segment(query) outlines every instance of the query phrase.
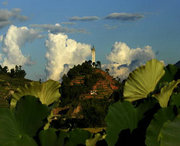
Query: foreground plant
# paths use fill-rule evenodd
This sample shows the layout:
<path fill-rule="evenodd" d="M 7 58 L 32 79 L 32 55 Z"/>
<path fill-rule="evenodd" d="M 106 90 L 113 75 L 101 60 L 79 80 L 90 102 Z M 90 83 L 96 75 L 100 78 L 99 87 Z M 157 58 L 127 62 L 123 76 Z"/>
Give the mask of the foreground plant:
<path fill-rule="evenodd" d="M 162 63 L 155 59 L 152 59 L 146 63 L 146 65 L 140 67 L 133 71 L 129 76 L 125 84 L 124 89 L 124 100 L 129 102 L 118 102 L 110 106 L 108 114 L 106 117 L 107 129 L 107 133 L 106 140 L 109 146 L 114 146 L 115 144 L 130 145 L 134 145 L 161 146 L 159 145 L 165 146 L 180 145 L 180 141 L 177 135 L 180 133 L 180 111 L 180 96 L 173 90 L 180 84 L 180 79 L 176 80 L 172 80 L 175 76 L 177 71 L 174 66 L 166 69 Z M 171 74 L 171 69 L 172 71 L 173 74 Z"/>
<path fill-rule="evenodd" d="M 13 97 L 10 104 L 13 109 L 15 107 L 18 100 L 22 97 L 26 95 L 29 95 L 34 96 L 40 99 L 41 103 L 44 104 L 49 105 L 56 101 L 58 101 L 60 97 L 59 89 L 60 87 L 60 83 L 56 81 L 52 80 L 49 80 L 43 83 L 37 82 L 31 82 L 31 83 L 27 85 L 27 84 L 22 88 L 18 88 L 16 92 L 13 95 Z"/>

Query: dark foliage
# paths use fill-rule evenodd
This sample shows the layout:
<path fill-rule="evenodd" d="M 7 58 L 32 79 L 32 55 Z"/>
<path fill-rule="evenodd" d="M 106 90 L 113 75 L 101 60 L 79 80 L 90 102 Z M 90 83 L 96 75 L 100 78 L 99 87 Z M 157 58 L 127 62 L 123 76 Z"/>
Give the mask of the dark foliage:
<path fill-rule="evenodd" d="M 81 94 L 83 94 L 87 93 L 91 90 L 93 86 L 99 79 L 103 79 L 103 76 L 99 73 L 93 73 L 94 69 L 91 64 L 91 61 L 86 61 L 80 65 L 75 66 L 71 69 L 69 71 L 66 76 L 65 74 L 62 79 L 62 82 L 60 90 L 61 95 L 62 105 L 68 104 L 73 102 L 75 100 L 77 101 L 79 98 Z M 72 85 L 70 84 L 73 79 L 75 79 L 75 77 L 79 77 L 77 76 L 83 77 L 84 83 L 82 84 L 76 84 Z"/>
<path fill-rule="evenodd" d="M 15 68 L 13 68 L 9 71 L 8 67 L 6 66 L 2 67 L 0 64 L 0 74 L 5 74 L 13 78 L 23 78 L 27 75 L 26 74 L 25 70 L 22 69 L 22 66 L 19 65 L 18 67 L 16 64 Z"/>
<path fill-rule="evenodd" d="M 109 99 L 88 99 L 90 100 L 85 100 L 81 101 L 81 105 L 83 110 L 80 112 L 83 114 L 84 118 L 83 118 L 85 123 L 87 123 L 87 126 L 90 127 L 102 127 L 106 125 L 104 120 L 106 115 L 107 115 L 108 109 L 108 107 L 111 103 L 107 100 Z"/>

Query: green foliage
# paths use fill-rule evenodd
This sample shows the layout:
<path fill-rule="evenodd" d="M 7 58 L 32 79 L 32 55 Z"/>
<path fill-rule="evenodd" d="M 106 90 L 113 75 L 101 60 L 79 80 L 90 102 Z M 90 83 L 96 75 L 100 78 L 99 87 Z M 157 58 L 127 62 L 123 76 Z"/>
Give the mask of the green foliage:
<path fill-rule="evenodd" d="M 23 78 L 27 75 L 26 74 L 25 70 L 22 70 L 22 66 L 21 65 L 17 66 L 16 64 L 15 68 L 13 68 L 9 71 L 11 72 L 8 72 L 9 70 L 7 66 L 2 67 L 0 64 L 0 74 L 5 74 L 13 78 Z"/>
<path fill-rule="evenodd" d="M 91 62 L 88 62 L 86 61 L 80 65 L 75 66 L 71 69 L 69 71 L 66 76 L 65 74 L 62 79 L 63 80 L 62 83 L 60 90 L 62 98 L 61 99 L 62 103 L 60 104 L 64 105 L 71 104 L 72 102 L 76 102 L 74 100 L 78 101 L 77 100 L 79 99 L 80 95 L 88 93 L 92 88 L 93 86 L 98 80 L 103 79 L 104 79 L 103 75 L 99 73 L 94 73 L 95 69 L 92 67 Z M 76 79 L 76 77 L 82 77 L 83 79 L 83 83 L 79 84 L 74 84 L 72 85 L 71 83 L 73 79 Z"/>
<path fill-rule="evenodd" d="M 165 73 L 164 68 L 162 63 L 154 59 L 147 62 L 145 66 L 141 66 L 131 73 L 125 83 L 124 90 L 124 99 L 133 102 L 132 104 L 136 106 L 134 107 L 132 106 L 131 110 L 125 109 L 127 110 L 123 110 L 119 107 L 121 107 L 123 103 L 117 102 L 116 108 L 112 108 L 115 104 L 110 107 L 106 118 L 107 126 L 107 136 L 106 138 L 108 145 L 121 144 L 129 145 L 133 144 L 138 145 L 145 145 L 145 139 L 143 135 L 147 132 L 146 137 L 146 145 L 158 145 L 162 142 L 160 137 L 162 128 L 165 122 L 169 120 L 173 120 L 177 113 L 180 111 L 178 102 L 179 102 L 178 93 L 173 93 L 174 89 L 177 87 L 180 82 L 180 80 L 174 81 L 175 76 L 177 79 L 176 72 L 177 70 L 172 66 L 167 67 L 166 71 L 166 75 L 163 77 L 164 73 Z M 135 121 L 137 127 L 132 128 L 130 124 L 129 125 L 130 121 Z M 127 135 L 129 138 L 128 142 L 123 142 Z M 170 100 L 170 105 L 175 106 L 177 107 L 169 107 L 168 103 Z M 161 86 L 156 86 L 160 80 L 161 82 Z M 161 108 L 157 106 L 157 101 L 160 103 Z M 152 100 L 154 96 L 158 101 Z M 127 130 L 128 129 L 132 132 L 128 134 Z M 126 121 L 126 124 L 123 124 L 123 122 Z M 168 107 L 165 110 L 164 107 Z M 114 118 L 119 116 L 120 114 L 119 118 Z M 131 114 L 135 116 L 133 118 Z M 170 145 L 173 145 L 173 141 Z M 168 83 L 167 81 L 172 81 Z M 166 82 L 163 82 L 164 79 Z M 115 116 L 108 116 L 113 115 Z M 178 90 L 175 91 L 178 92 Z"/>
<path fill-rule="evenodd" d="M 169 108 L 163 108 L 161 109 L 155 114 L 153 119 L 149 125 L 147 129 L 146 136 L 146 141 L 145 141 L 147 146 L 159 146 L 159 139 L 160 131 L 162 128 L 164 123 L 169 120 L 173 120 L 175 116 L 174 111 L 173 113 L 173 108 L 171 107 L 167 107 Z"/>
<path fill-rule="evenodd" d="M 39 134 L 39 137 L 41 146 L 57 146 L 58 140 L 58 138 L 56 134 L 56 130 L 54 129 L 50 129 L 52 128 L 46 130 L 42 130 Z"/>
<path fill-rule="evenodd" d="M 81 64 L 83 65 L 78 65 L 73 67 L 73 68 L 69 70 L 67 74 L 68 78 L 72 79 L 71 80 L 75 77 L 81 75 L 91 74 L 93 70 L 93 68 L 91 64 L 91 62 L 85 61 L 85 62 Z"/>
<path fill-rule="evenodd" d="M 66 146 L 77 146 L 79 144 L 85 144 L 86 140 L 86 139 L 90 138 L 91 134 L 87 131 L 79 129 L 76 129 L 70 132 L 69 133 L 68 142 L 67 140 Z"/>
<path fill-rule="evenodd" d="M 174 105 L 178 108 L 180 108 L 180 93 L 176 93 L 171 96 L 170 105 L 174 106 L 172 105 Z"/>
<path fill-rule="evenodd" d="M 16 118 L 18 129 L 19 127 L 20 132 L 27 134 L 32 137 L 36 135 L 37 130 L 43 126 L 45 122 L 46 121 L 44 121 L 49 114 L 49 110 L 46 105 L 42 105 L 38 99 L 32 96 L 24 96 L 26 97 L 22 97 L 20 101 L 18 103 L 14 112 Z"/>
<path fill-rule="evenodd" d="M 170 82 L 175 79 L 175 77 L 178 71 L 178 68 L 174 65 L 170 64 L 166 66 L 165 69 L 165 73 L 163 77 L 161 78 L 160 82 Z"/>
<path fill-rule="evenodd" d="M 105 126 L 105 122 L 104 120 L 106 116 L 108 109 L 109 104 L 110 106 L 110 102 L 106 99 L 89 99 L 81 101 L 81 104 L 82 110 L 80 114 L 84 115 L 83 116 L 83 123 L 87 123 L 82 125 L 85 125 L 83 126 L 90 127 L 101 127 Z"/>
<path fill-rule="evenodd" d="M 126 129 L 130 129 L 131 133 L 136 127 L 137 129 L 138 119 L 138 113 L 136 109 L 128 102 L 117 102 L 109 107 L 109 109 L 108 113 L 106 117 L 107 129 L 107 133 L 106 140 L 109 146 L 114 146 L 118 139 L 118 136 L 121 131 Z"/>
<path fill-rule="evenodd" d="M 160 146 L 179 146 L 180 144 L 180 137 L 179 139 L 180 131 L 180 115 L 179 115 L 172 121 L 168 121 L 165 123 L 164 124 L 160 132 Z"/>
<path fill-rule="evenodd" d="M 123 92 L 125 100 L 130 101 L 130 102 L 138 100 L 138 99 L 147 98 L 147 95 L 153 91 L 154 91 L 155 88 L 158 82 L 164 74 L 165 73 L 164 68 L 164 67 L 163 63 L 160 62 L 155 59 L 151 59 L 153 60 L 148 61 L 145 66 L 142 66 L 138 68 L 131 73 L 130 74 L 126 82 L 125 81 L 124 94 Z"/>
<path fill-rule="evenodd" d="M 37 131 L 43 126 L 44 122 L 44 121 L 49 113 L 47 106 L 41 104 L 37 98 L 31 96 L 27 96 L 22 98 L 21 99 L 14 110 L 15 111 L 10 111 L 9 109 L 5 108 L 0 108 L 0 145 L 22 145 L 19 143 L 24 143 L 24 146 L 28 146 L 31 144 L 32 146 L 36 145 L 34 141 L 31 137 L 31 136 L 35 136 Z"/>
<path fill-rule="evenodd" d="M 44 130 L 40 132 L 39 137 L 41 146 L 71 146 L 84 145 L 86 141 L 86 139 L 90 138 L 91 134 L 87 131 L 79 129 L 76 129 L 69 132 L 58 131 L 54 129 L 46 129 L 48 130 Z"/>
<path fill-rule="evenodd" d="M 27 84 L 23 87 L 22 88 L 18 88 L 16 93 L 13 94 L 13 99 L 11 101 L 11 107 L 14 108 L 16 104 L 17 101 L 23 96 L 27 95 L 31 95 L 36 97 L 39 98 L 43 105 L 44 104 L 49 105 L 58 100 L 60 96 L 59 90 L 60 86 L 59 82 L 51 80 L 49 80 L 45 82 L 41 84 L 42 83 L 36 82 L 31 82 L 31 83 L 27 85 Z"/>
<path fill-rule="evenodd" d="M 94 137 L 94 138 L 87 139 L 86 142 L 86 146 L 95 146 L 97 142 L 103 139 L 104 137 L 99 133 L 97 133 Z"/>
<path fill-rule="evenodd" d="M 69 128 L 67 132 L 60 130 L 61 127 L 52 128 L 51 122 L 54 116 L 52 110 L 51 112 L 52 106 L 47 107 L 60 98 L 59 90 L 60 84 L 57 82 L 50 80 L 41 84 L 38 82 L 33 82 L 18 90 L 13 96 L 11 103 L 13 106 L 13 102 L 15 107 L 11 110 L 2 103 L 0 109 L 0 146 L 37 146 L 38 144 L 42 146 L 72 146 L 83 145 L 92 146 L 102 144 L 111 146 L 118 145 L 136 145 L 159 146 L 173 146 L 180 145 L 180 141 L 179 137 L 180 133 L 180 92 L 179 87 L 178 72 L 174 66 L 168 65 L 165 69 L 162 63 L 154 59 L 147 62 L 147 64 L 138 68 L 130 74 L 125 84 L 117 94 L 118 95 L 112 95 L 113 101 L 118 101 L 112 105 L 112 99 L 100 99 L 80 100 L 77 97 L 81 94 L 86 92 L 97 80 L 101 78 L 101 75 L 93 73 L 92 62 L 86 62 L 73 68 L 68 75 L 63 77 L 63 89 L 72 105 L 73 106 L 80 104 L 83 110 L 84 123 L 94 126 L 98 123 L 107 125 L 106 134 L 103 130 L 103 134 L 97 133 L 93 138 L 92 134 L 85 130 Z M 84 84 L 89 87 L 84 87 L 81 85 L 75 85 L 73 89 L 71 89 L 70 82 L 74 79 L 75 75 L 83 76 L 86 79 Z M 120 93 L 124 88 L 124 99 L 128 101 L 119 100 Z M 0 66 L 0 71 L 8 72 L 8 68 Z M 103 123 L 105 115 L 106 124 Z M 0 82 L 5 82 L 1 78 Z M 49 123 L 47 124 L 47 116 Z M 45 125 L 46 129 L 42 129 Z"/>
<path fill-rule="evenodd" d="M 9 107 L 8 103 L 6 99 L 0 98 L 0 108 L 8 108 Z"/>
<path fill-rule="evenodd" d="M 174 80 L 162 88 L 161 87 L 161 92 L 158 94 L 152 95 L 156 97 L 156 98 L 159 102 L 161 107 L 167 107 L 170 97 L 174 89 L 174 87 L 175 89 L 180 82 L 180 78 L 179 80 L 175 81 Z"/>

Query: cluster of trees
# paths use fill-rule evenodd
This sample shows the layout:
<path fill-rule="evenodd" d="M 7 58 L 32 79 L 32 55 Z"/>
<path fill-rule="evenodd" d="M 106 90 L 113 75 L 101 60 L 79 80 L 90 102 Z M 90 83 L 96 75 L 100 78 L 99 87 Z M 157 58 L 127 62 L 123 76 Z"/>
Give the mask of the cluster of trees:
<path fill-rule="evenodd" d="M 23 78 L 27 75 L 26 74 L 25 70 L 23 70 L 21 65 L 17 66 L 19 65 L 16 65 L 15 68 L 10 69 L 10 72 L 7 66 L 2 67 L 0 64 L 0 74 L 5 74 L 11 77 L 16 78 Z"/>
<path fill-rule="evenodd" d="M 95 62 L 97 63 L 93 62 L 93 64 L 91 60 L 87 61 L 86 61 L 80 65 L 79 63 L 76 67 L 75 65 L 72 69 L 71 68 L 67 74 L 68 78 L 72 79 L 76 76 L 81 75 L 91 74 L 95 66 L 95 68 L 101 68 L 101 62 L 99 61 Z"/>
<path fill-rule="evenodd" d="M 84 125 L 84 127 L 102 127 L 106 126 L 105 121 L 106 120 L 104 120 L 107 114 L 109 105 L 113 103 L 109 101 L 109 100 L 105 98 L 106 99 L 93 99 L 83 100 L 82 99 L 81 104 L 83 110 L 79 113 L 82 114 L 84 116 L 83 118 L 83 122 L 87 125 Z"/>
<path fill-rule="evenodd" d="M 99 80 L 105 78 L 99 73 L 95 73 L 94 70 L 95 69 L 92 65 L 92 62 L 90 61 L 86 61 L 80 65 L 75 66 L 71 69 L 69 71 L 66 76 L 65 74 L 62 79 L 63 80 L 61 86 L 60 90 L 62 98 L 61 97 L 63 105 L 70 103 L 72 103 L 73 100 L 77 101 L 80 95 L 86 93 L 88 93 L 92 88 L 95 83 Z M 72 86 L 70 84 L 73 79 L 78 76 L 82 76 L 84 81 L 84 83 L 82 84 L 76 84 Z"/>
<path fill-rule="evenodd" d="M 69 105 L 72 109 L 77 107 L 77 105 L 81 105 L 83 110 L 78 114 L 83 115 L 83 119 L 72 119 L 71 116 L 72 115 L 64 114 L 65 118 L 66 116 L 66 121 L 60 120 L 59 123 L 62 126 L 68 127 L 69 123 L 73 123 L 73 127 L 88 127 L 105 126 L 105 122 L 104 120 L 105 116 L 107 113 L 108 107 L 111 102 L 110 103 L 108 99 L 88 99 L 84 100 L 79 98 L 81 96 L 80 95 L 84 94 L 89 93 L 95 83 L 99 80 L 104 79 L 104 76 L 100 73 L 96 73 L 95 70 L 97 68 L 101 68 L 101 62 L 97 60 L 97 63 L 92 63 L 92 61 L 86 61 L 79 65 L 75 66 L 71 69 L 69 70 L 68 74 L 63 76 L 61 85 L 60 89 L 61 97 L 61 101 L 60 106 L 64 106 Z M 76 81 L 76 77 L 78 77 L 81 76 L 83 81 L 82 83 L 75 84 L 74 82 L 73 86 L 71 83 L 74 78 Z"/>

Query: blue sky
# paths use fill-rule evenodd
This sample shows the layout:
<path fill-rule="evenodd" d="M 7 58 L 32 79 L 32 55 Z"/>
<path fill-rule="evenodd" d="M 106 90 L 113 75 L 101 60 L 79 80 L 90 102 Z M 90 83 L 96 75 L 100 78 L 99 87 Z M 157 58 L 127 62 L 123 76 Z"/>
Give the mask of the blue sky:
<path fill-rule="evenodd" d="M 180 47 L 180 8 L 179 10 L 180 0 L 103 0 L 50 0 L 52 1 L 44 0 L 31 0 L 27 1 L 19 0 L 6 0 L 4 1 L 0 1 L 0 10 L 6 10 L 11 13 L 11 16 L 6 17 L 6 23 L 4 20 L 4 15 L 8 12 L 0 11 L 0 35 L 6 36 L 6 34 L 11 25 L 18 27 L 26 26 L 29 29 L 33 29 L 40 32 L 41 36 L 23 43 L 23 45 L 19 48 L 24 56 L 30 56 L 32 60 L 32 65 L 24 66 L 29 78 L 36 79 L 43 75 L 46 67 L 47 61 L 44 57 L 47 51 L 47 47 L 45 47 L 45 42 L 48 38 L 48 32 L 56 34 L 60 32 L 66 34 L 70 38 L 78 42 L 96 46 L 96 59 L 101 61 L 104 65 L 109 63 L 106 57 L 111 51 L 115 42 L 124 42 L 131 48 L 143 48 L 148 45 L 156 55 L 156 59 L 163 60 L 166 64 L 171 63 L 175 63 L 180 60 L 179 56 L 180 52 L 179 45 Z M 0 50 L 3 55 L 3 45 L 1 45 Z M 90 57 L 85 56 L 88 60 Z M 18 10 L 13 10 L 18 7 Z M 55 24 L 58 24 L 55 28 Z"/>

